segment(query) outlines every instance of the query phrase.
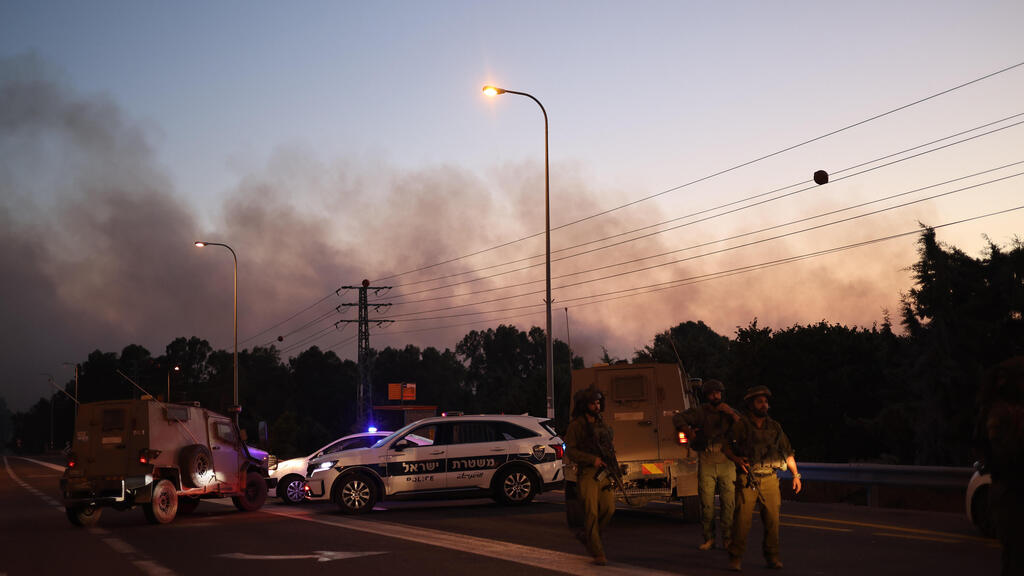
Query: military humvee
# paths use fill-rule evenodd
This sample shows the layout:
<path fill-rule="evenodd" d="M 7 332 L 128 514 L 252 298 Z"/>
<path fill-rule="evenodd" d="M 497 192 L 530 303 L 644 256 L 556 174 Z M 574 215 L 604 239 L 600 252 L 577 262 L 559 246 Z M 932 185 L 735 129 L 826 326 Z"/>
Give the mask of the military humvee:
<path fill-rule="evenodd" d="M 194 510 L 201 498 L 231 497 L 236 507 L 244 511 L 256 510 L 263 505 L 267 493 L 265 464 L 251 456 L 234 422 L 229 418 L 196 405 L 167 404 L 145 397 L 138 400 L 105 401 L 80 405 L 68 466 L 60 482 L 67 516 L 74 525 L 87 526 L 97 523 L 104 506 L 124 511 L 141 505 L 148 522 L 161 524 L 171 522 L 178 513 L 186 514 Z"/>
<path fill-rule="evenodd" d="M 625 494 L 617 492 L 618 499 L 634 506 L 643 506 L 650 502 L 682 502 L 684 517 L 695 520 L 699 514 L 697 494 L 697 454 L 689 447 L 689 439 L 675 430 L 672 420 L 674 414 L 699 405 L 692 381 L 677 364 L 615 364 L 576 369 L 572 372 L 572 393 L 592 387 L 601 391 L 605 399 L 603 419 L 614 429 L 614 445 L 623 478 Z M 574 466 L 568 465 L 565 476 L 571 485 L 575 483 Z"/>

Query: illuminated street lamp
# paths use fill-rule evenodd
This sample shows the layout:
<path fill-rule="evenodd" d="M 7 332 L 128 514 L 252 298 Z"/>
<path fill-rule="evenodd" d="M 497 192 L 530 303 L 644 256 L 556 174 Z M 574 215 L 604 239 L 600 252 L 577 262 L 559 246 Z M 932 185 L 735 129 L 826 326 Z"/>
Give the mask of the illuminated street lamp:
<path fill-rule="evenodd" d="M 238 347 L 237 296 L 237 257 L 233 249 L 228 244 L 200 241 L 198 241 L 193 244 L 200 248 L 208 246 L 221 246 L 227 248 L 232 254 L 234 261 L 234 348 L 233 371 L 233 404 L 228 411 L 234 412 L 236 427 L 238 424 L 241 408 L 239 404 L 238 389 Z"/>
<path fill-rule="evenodd" d="M 533 100 L 540 108 L 543 114 L 545 130 L 545 237 L 546 250 L 545 254 L 546 276 L 546 354 L 547 418 L 554 419 L 554 404 L 553 400 L 554 390 L 552 323 L 551 267 L 550 228 L 549 187 L 548 119 L 545 109 L 539 100 L 530 94 L 523 92 L 508 90 L 488 85 L 483 87 L 483 92 L 489 96 L 494 96 L 507 93 L 524 96 Z"/>
<path fill-rule="evenodd" d="M 171 401 L 170 393 L 171 375 L 171 371 L 170 368 L 167 372 L 167 393 L 165 401 L 169 404 Z M 180 366 L 173 366 L 173 371 L 177 372 L 180 371 Z M 237 404 L 237 398 L 236 401 Z"/>

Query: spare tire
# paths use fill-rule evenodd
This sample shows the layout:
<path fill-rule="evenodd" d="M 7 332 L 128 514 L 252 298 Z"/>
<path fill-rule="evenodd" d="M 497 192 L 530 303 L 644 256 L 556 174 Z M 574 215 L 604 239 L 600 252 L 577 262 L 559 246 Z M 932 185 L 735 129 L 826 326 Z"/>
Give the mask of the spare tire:
<path fill-rule="evenodd" d="M 188 486 L 197 488 L 204 487 L 213 480 L 214 474 L 212 454 L 206 446 L 196 444 L 185 447 L 180 453 L 179 464 L 183 483 Z"/>

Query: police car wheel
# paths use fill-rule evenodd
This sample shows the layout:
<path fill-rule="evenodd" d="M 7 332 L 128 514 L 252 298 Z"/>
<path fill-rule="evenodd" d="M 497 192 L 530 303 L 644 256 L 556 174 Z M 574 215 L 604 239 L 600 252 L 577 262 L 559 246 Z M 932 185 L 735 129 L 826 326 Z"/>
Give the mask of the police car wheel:
<path fill-rule="evenodd" d="M 363 514 L 371 511 L 377 500 L 377 489 L 372 480 L 361 474 L 356 474 L 339 479 L 335 484 L 332 495 L 332 499 L 342 512 L 348 514 Z"/>
<path fill-rule="evenodd" d="M 305 480 L 301 476 L 295 475 L 284 477 L 277 487 L 277 494 L 284 503 L 291 505 L 301 503 L 305 498 Z"/>
<path fill-rule="evenodd" d="M 98 521 L 102 513 L 102 508 L 95 506 L 86 505 L 84 506 L 66 506 L 66 513 L 67 517 L 72 524 L 78 526 L 87 527 L 95 525 Z"/>
<path fill-rule="evenodd" d="M 497 499 L 500 503 L 508 505 L 519 505 L 529 503 L 534 497 L 537 491 L 537 483 L 533 474 L 523 468 L 511 468 L 501 473 L 497 479 L 495 486 Z"/>
<path fill-rule="evenodd" d="M 160 479 L 153 486 L 152 498 L 151 502 L 143 506 L 144 515 L 149 522 L 153 524 L 166 524 L 171 522 L 175 518 L 178 508 L 178 500 L 176 488 L 172 482 L 166 479 Z"/>

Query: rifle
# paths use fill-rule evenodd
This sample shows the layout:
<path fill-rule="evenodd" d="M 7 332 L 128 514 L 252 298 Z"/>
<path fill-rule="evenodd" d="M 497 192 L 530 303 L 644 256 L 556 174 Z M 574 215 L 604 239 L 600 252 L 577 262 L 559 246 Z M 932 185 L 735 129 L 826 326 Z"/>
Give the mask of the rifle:
<path fill-rule="evenodd" d="M 751 487 L 754 489 L 757 499 L 761 504 L 762 506 L 767 507 L 766 501 L 760 487 L 760 482 L 753 473 L 749 464 L 746 468 L 746 475 L 747 487 Z"/>
<path fill-rule="evenodd" d="M 603 436 L 608 442 L 602 442 L 600 438 L 596 438 L 596 444 L 600 453 L 600 457 L 604 464 L 604 468 L 600 468 L 595 472 L 594 479 L 598 481 L 602 480 L 605 474 L 611 477 L 612 485 L 618 487 L 623 497 L 628 505 L 634 506 L 626 490 L 619 465 L 615 454 L 614 447 L 611 443 L 609 436 Z"/>

